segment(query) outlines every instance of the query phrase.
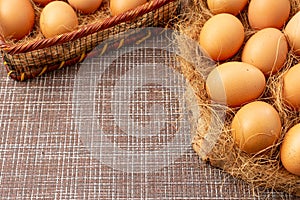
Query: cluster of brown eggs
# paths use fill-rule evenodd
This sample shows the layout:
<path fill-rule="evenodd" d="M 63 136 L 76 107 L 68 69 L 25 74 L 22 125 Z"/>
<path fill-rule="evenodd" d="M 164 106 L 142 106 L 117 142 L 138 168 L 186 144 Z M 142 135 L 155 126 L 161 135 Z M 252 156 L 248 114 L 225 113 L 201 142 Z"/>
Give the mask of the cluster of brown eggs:
<path fill-rule="evenodd" d="M 8 39 L 21 40 L 32 31 L 35 23 L 35 14 L 34 5 L 38 6 L 42 8 L 39 19 L 39 26 L 40 30 L 45 37 L 48 38 L 68 32 L 72 31 L 78 28 L 78 17 L 77 13 L 88 15 L 93 13 L 102 5 L 102 0 L 69 0 L 65 1 L 51 0 L 0 0 L 0 33 L 3 38 Z M 147 2 L 147 0 L 109 0 L 111 16 L 114 16 L 134 8 Z"/>
<path fill-rule="evenodd" d="M 237 111 L 231 123 L 231 131 L 233 138 L 237 145 L 241 150 L 250 154 L 259 154 L 267 149 L 272 147 L 278 140 L 282 133 L 282 125 L 280 115 L 273 105 L 258 98 L 263 95 L 268 83 L 268 78 L 278 73 L 285 66 L 289 52 L 296 56 L 300 56 L 300 11 L 292 16 L 290 14 L 292 4 L 290 0 L 244 0 L 240 1 L 228 0 L 207 0 L 207 5 L 213 16 L 205 22 L 199 36 L 199 43 L 205 53 L 214 60 L 219 62 L 220 64 L 210 72 L 206 80 L 206 88 L 208 95 L 212 101 L 232 108 L 236 108 Z M 284 167 L 290 172 L 300 176 L 300 128 L 300 124 L 295 124 L 286 134 L 281 145 L 281 161 Z M 300 79 L 298 78 L 300 73 L 300 64 L 296 64 L 295 66 L 291 66 L 282 77 L 282 94 L 283 102 L 289 107 L 294 110 L 300 110 Z M 253 33 L 245 42 L 245 28 L 240 18 L 243 15 L 239 15 L 247 6 L 247 21 Z M 234 57 L 240 51 L 240 60 L 231 61 L 230 58 Z"/>

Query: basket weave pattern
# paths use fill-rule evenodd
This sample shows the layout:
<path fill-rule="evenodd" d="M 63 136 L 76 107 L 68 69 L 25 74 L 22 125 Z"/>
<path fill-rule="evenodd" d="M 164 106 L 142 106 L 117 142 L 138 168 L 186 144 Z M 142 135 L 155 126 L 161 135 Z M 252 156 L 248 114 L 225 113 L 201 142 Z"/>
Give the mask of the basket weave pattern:
<path fill-rule="evenodd" d="M 45 73 L 70 65 L 81 62 L 92 49 L 108 38 L 130 29 L 145 27 L 165 25 L 178 11 L 179 5 L 180 4 L 179 0 L 154 0 L 136 8 L 116 16 L 107 18 L 101 21 L 86 25 L 81 27 L 77 30 L 51 38 L 45 39 L 40 39 L 35 41 L 18 44 L 8 44 L 0 35 L 0 47 L 3 59 L 3 61 L 9 76 L 13 79 L 21 81 L 39 76 Z"/>

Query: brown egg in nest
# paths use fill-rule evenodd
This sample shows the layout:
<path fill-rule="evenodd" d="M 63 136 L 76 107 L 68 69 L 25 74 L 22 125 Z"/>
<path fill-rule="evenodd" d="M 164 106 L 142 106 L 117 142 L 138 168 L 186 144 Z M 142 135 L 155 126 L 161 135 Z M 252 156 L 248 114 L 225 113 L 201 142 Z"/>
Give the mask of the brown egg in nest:
<path fill-rule="evenodd" d="M 300 124 L 296 124 L 287 132 L 283 140 L 281 147 L 280 155 L 281 161 L 286 170 L 295 175 L 300 176 L 300 128 Z"/>
<path fill-rule="evenodd" d="M 0 34 L 6 39 L 14 39 L 19 40 L 23 38 L 31 32 L 33 28 L 35 21 L 35 15 L 33 7 L 30 0 L 0 0 Z"/>
<path fill-rule="evenodd" d="M 73 8 L 67 3 L 62 1 L 54 1 L 52 2 L 51 2 L 45 6 L 41 13 L 40 20 L 40 27 L 41 31 L 46 38 L 48 38 L 68 32 L 75 30 L 78 26 L 78 20 L 77 15 Z"/>

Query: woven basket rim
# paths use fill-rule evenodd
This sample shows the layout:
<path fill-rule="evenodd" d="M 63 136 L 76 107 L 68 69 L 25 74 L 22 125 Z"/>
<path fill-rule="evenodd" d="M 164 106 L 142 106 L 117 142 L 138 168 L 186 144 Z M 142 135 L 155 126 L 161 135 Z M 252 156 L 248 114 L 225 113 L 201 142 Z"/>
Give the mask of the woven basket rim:
<path fill-rule="evenodd" d="M 0 33 L 0 49 L 6 53 L 13 55 L 19 53 L 24 53 L 40 49 L 49 47 L 53 45 L 60 44 L 70 41 L 73 41 L 77 39 L 97 32 L 114 26 L 114 25 L 131 20 L 135 17 L 142 15 L 159 8 L 170 2 L 174 1 L 176 0 L 153 0 L 148 2 L 133 9 L 127 11 L 118 15 L 106 18 L 102 21 L 96 22 L 90 24 L 84 25 L 78 29 L 70 32 L 59 35 L 49 38 L 44 38 L 30 42 L 14 44 L 10 44 L 6 43 L 2 35 Z"/>

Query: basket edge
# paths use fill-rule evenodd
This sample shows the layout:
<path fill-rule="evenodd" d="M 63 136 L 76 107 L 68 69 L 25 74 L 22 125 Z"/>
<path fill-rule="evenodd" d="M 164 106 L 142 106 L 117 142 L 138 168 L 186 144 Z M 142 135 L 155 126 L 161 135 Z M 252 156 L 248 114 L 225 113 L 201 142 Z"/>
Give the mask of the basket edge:
<path fill-rule="evenodd" d="M 130 20 L 138 16 L 145 14 L 161 7 L 167 4 L 177 0 L 153 0 L 135 8 L 118 15 L 104 19 L 103 21 L 95 22 L 91 24 L 85 25 L 76 30 L 56 36 L 49 38 L 45 38 L 31 42 L 15 44 L 9 45 L 0 34 L 0 50 L 8 54 L 13 55 L 19 53 L 24 53 L 48 47 L 70 41 L 73 41 L 82 37 L 84 37 L 102 30 L 104 30 L 113 26 Z"/>

